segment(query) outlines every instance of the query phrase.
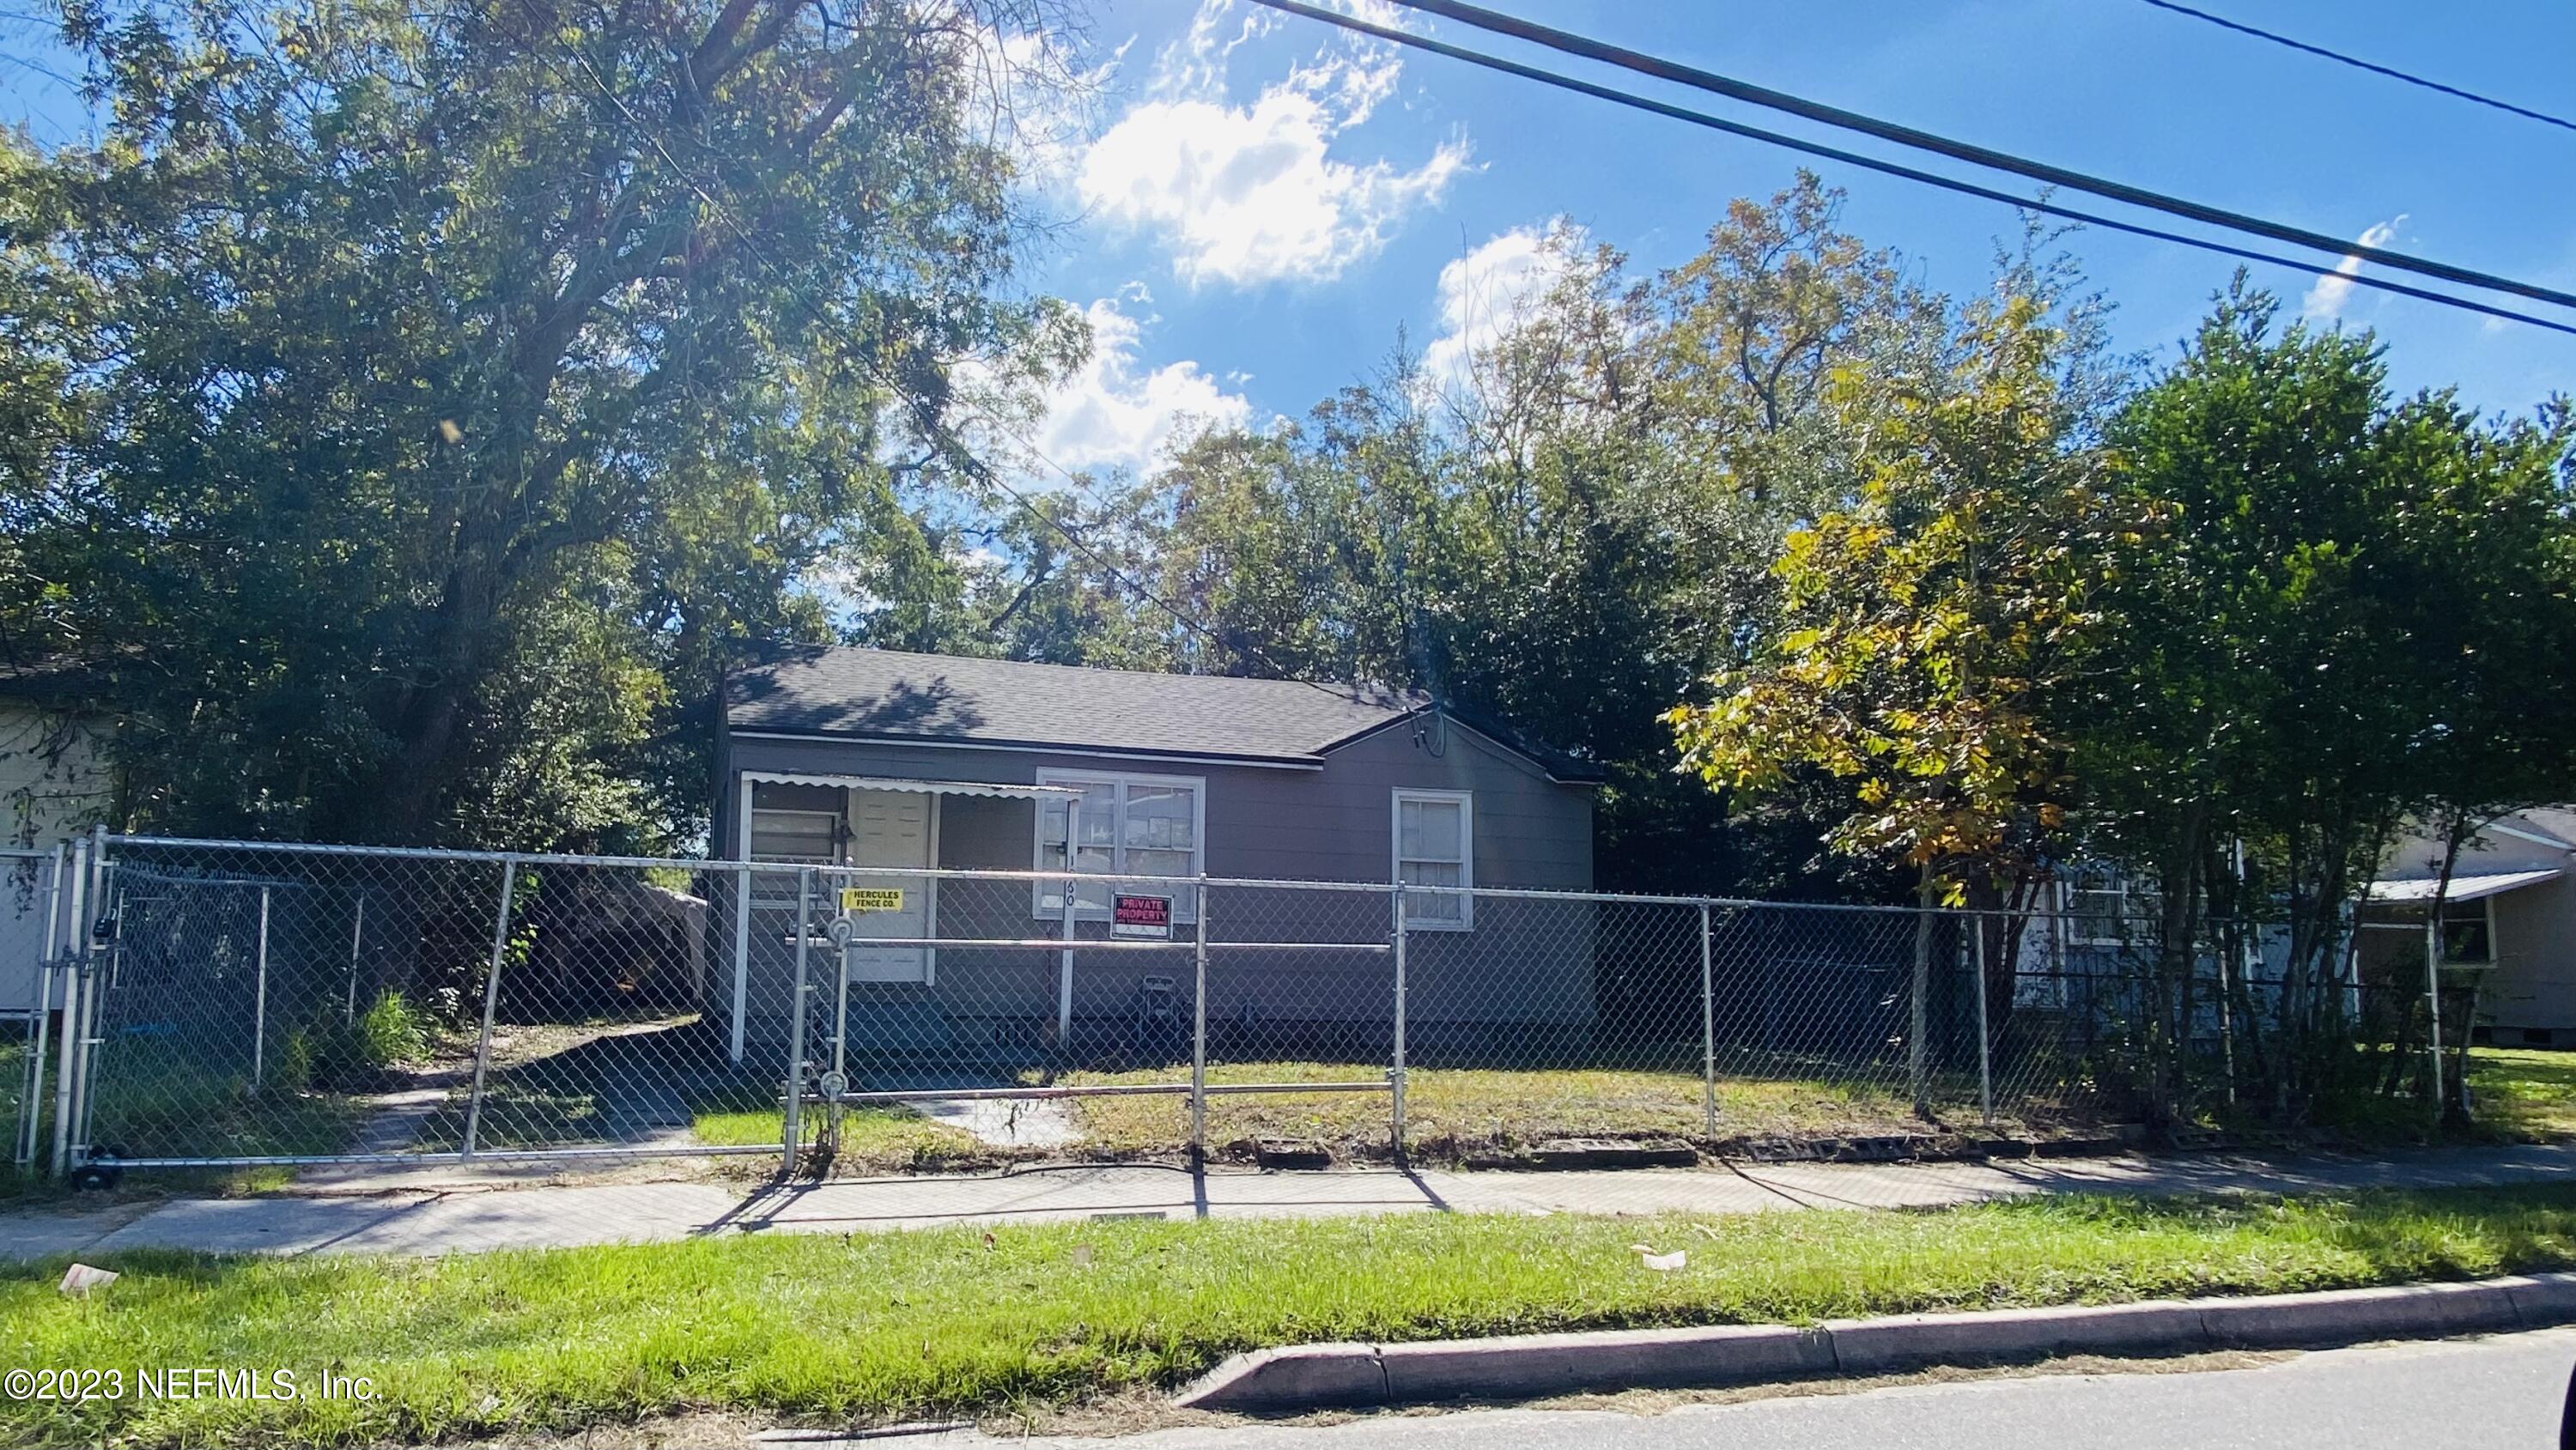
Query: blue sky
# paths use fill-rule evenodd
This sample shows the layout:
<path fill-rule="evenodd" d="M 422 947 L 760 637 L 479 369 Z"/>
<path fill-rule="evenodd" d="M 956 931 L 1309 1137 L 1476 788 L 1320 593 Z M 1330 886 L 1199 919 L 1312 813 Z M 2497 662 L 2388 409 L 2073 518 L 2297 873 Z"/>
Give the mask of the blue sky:
<path fill-rule="evenodd" d="M 1356 50 L 1316 25 L 1216 0 L 1115 0 L 1096 22 L 1098 45 L 1122 48 L 1065 201 L 1081 220 L 1041 266 L 1042 283 L 1105 320 L 1103 365 L 1064 400 L 1044 442 L 1073 467 L 1111 462 L 1161 406 L 1262 417 L 1302 409 L 1383 359 L 1402 324 L 1418 348 L 1456 331 L 1460 296 L 1493 306 L 1529 233 L 1564 215 L 1651 270 L 1686 260 L 1731 197 L 1779 190 L 1798 162 L 1788 153 L 1424 55 Z M 2237 35 L 2130 0 L 1817 0 L 1801 5 L 1513 0 L 1511 11 L 1905 123 L 2346 237 L 2385 227 L 2389 246 L 2565 287 L 2576 283 L 2576 136 Z M 2389 0 L 2209 0 L 2208 9 L 2542 109 L 2576 113 L 2576 10 L 2532 0 L 2444 8 Z M 2555 390 L 2576 391 L 2576 339 L 2357 288 L 2317 309 L 2383 335 L 2401 388 L 2455 384 L 2479 408 L 2523 410 Z M 2017 224 L 1996 205 L 1827 165 L 1825 179 L 1849 189 L 1848 228 L 1901 251 L 1931 284 L 1962 292 L 1985 284 L 1994 241 Z M 2116 304 L 2115 342 L 2167 360 L 2234 264 L 2210 255 L 2094 230 L 2072 244 Z M 1682 102 L 1828 140 L 1822 129 L 1675 89 Z M 2256 271 L 2299 313 L 2315 279 L 2275 268 Z M 1433 23 L 1433 32 L 1488 49 L 1507 43 Z M 1655 83 L 1594 71 L 1631 88 Z"/>
<path fill-rule="evenodd" d="M 1232 0 L 1103 0 L 1079 60 L 1098 69 L 1098 95 L 1041 167 L 1039 204 L 1066 223 L 1032 260 L 1029 282 L 1090 310 L 1100 342 L 1091 368 L 1059 393 L 1036 441 L 1059 464 L 1094 469 L 1146 465 L 1183 419 L 1293 415 L 1381 362 L 1404 327 L 1415 348 L 1454 349 L 1506 303 L 1538 230 L 1564 216 L 1650 271 L 1686 260 L 1731 197 L 1776 192 L 1799 163 L 1790 154 L 1412 52 L 1400 54 Z M 2576 287 L 2576 136 L 2233 34 L 2129 0 L 1827 0 L 1772 6 L 1717 0 L 1507 0 L 1514 12 L 1916 126 L 2346 237 L 2379 231 L 2396 248 L 2564 287 Z M 2397 0 L 2206 0 L 2206 9 L 2545 110 L 2576 114 L 2576 10 L 2545 0 L 2440 7 Z M 2355 288 L 2314 309 L 2382 334 L 2401 388 L 2455 384 L 2481 409 L 2521 411 L 2554 390 L 2576 391 L 2576 339 Z M 1929 284 L 1960 292 L 1984 285 L 1994 240 L 2017 225 L 1999 206 L 1827 165 L 1818 170 L 1850 193 L 1846 227 L 1902 253 Z M 2222 257 L 2091 231 L 2072 244 L 2115 303 L 2115 342 L 2165 361 L 2233 265 Z M 0 113 L 53 140 L 78 117 L 57 86 L 0 65 Z M 1686 104 L 1887 155 L 1892 150 L 1686 91 L 1657 91 Z M 2261 268 L 2256 276 L 2302 310 L 2314 279 Z M 1490 49 L 1509 44 L 1408 15 L 1404 23 Z M 1589 70 L 1620 85 L 1654 90 L 1646 79 Z M 0 46 L 40 54 L 24 32 Z M 1519 51 L 1561 69 L 1581 62 Z"/>

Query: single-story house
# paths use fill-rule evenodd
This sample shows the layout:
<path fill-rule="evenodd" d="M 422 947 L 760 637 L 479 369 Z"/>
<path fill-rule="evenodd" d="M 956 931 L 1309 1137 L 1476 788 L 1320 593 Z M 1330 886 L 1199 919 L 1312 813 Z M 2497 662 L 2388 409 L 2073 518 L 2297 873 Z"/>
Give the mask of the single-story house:
<path fill-rule="evenodd" d="M 2552 806 L 2510 814 L 2486 825 L 2457 858 L 2444 900 L 2441 928 L 2444 962 L 2451 974 L 2486 973 L 2479 1000 L 2478 1036 L 2501 1045 L 2576 1046 L 2576 869 L 2576 806 Z M 2411 834 L 2392 850 L 2368 893 L 2361 944 L 2365 979 L 2421 982 L 2425 956 L 2423 926 L 2441 871 L 2441 844 L 2428 834 Z"/>
<path fill-rule="evenodd" d="M 1203 904 L 1187 885 L 1139 883 L 1134 892 L 1167 899 L 1172 940 L 1212 942 L 1206 1009 L 1213 1030 L 1252 1052 L 1382 1038 L 1395 1011 L 1389 944 L 1396 881 L 1429 886 L 1590 890 L 1595 771 L 1488 723 L 1468 723 L 1420 694 L 1298 681 L 1147 673 L 852 648 L 781 647 L 730 674 L 724 689 L 711 855 L 767 865 L 744 894 L 710 883 L 734 932 L 729 971 L 711 973 L 708 1014 L 728 1027 L 735 1056 L 766 1056 L 786 1029 L 800 865 L 858 869 L 832 887 L 883 891 L 849 919 L 850 1048 L 920 1055 L 1093 1051 L 1127 1041 L 1145 1020 L 1189 1020 L 1192 951 L 1110 949 L 1118 888 L 1082 886 L 1069 906 L 1054 882 L 907 878 L 912 869 L 1074 870 L 1146 877 L 1349 883 L 1337 889 L 1222 888 Z M 1589 903 L 1409 894 L 1407 1023 L 1414 1040 L 1467 1040 L 1536 1026 L 1558 1035 L 1589 1028 L 1594 1013 Z M 992 943 L 1063 940 L 1092 944 L 1072 952 Z M 827 984 L 839 966 L 827 949 L 808 958 Z"/>

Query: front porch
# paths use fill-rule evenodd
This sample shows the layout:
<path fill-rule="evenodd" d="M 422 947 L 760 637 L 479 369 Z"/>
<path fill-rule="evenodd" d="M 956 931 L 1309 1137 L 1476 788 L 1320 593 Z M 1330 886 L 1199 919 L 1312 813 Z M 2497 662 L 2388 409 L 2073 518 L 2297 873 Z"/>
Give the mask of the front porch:
<path fill-rule="evenodd" d="M 1099 951 L 1111 936 L 1112 886 L 1084 880 L 1068 900 L 1062 882 L 1025 879 L 1030 870 L 1189 876 L 1202 869 L 1199 781 L 1149 785 L 1122 775 L 1040 782 L 973 781 L 868 775 L 742 771 L 735 777 L 730 854 L 756 864 L 734 906 L 730 1020 L 733 1057 L 768 1055 L 764 1040 L 785 1035 L 801 889 L 807 889 L 809 999 L 825 1008 L 810 1028 L 850 1052 L 923 1064 L 1000 1066 L 1062 1055 L 1080 1032 L 1089 1051 L 1126 1040 L 1130 1018 L 1170 1018 L 1176 1009 L 1173 952 Z M 1198 915 L 1191 887 L 1161 888 L 1178 942 L 1190 942 Z M 1021 879 L 941 878 L 940 871 L 1023 872 Z M 1084 1019 L 1107 1019 L 1115 1033 L 1077 1027 Z M 819 942 L 826 931 L 838 934 L 839 952 Z"/>

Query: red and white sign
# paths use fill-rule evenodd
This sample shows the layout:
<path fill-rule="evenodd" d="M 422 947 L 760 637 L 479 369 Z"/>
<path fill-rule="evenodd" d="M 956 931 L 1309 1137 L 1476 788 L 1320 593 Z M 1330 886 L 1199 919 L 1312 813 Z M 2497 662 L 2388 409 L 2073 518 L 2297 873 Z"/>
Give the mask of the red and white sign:
<path fill-rule="evenodd" d="M 1169 940 L 1171 936 L 1171 898 L 1163 896 L 1118 894 L 1113 897 L 1113 908 L 1110 932 L 1111 937 Z"/>

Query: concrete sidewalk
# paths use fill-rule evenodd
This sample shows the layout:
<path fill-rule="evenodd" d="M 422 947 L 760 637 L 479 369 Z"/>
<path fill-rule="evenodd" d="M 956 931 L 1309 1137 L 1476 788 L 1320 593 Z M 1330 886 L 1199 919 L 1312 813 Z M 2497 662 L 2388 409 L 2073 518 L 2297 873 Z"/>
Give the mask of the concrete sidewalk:
<path fill-rule="evenodd" d="M 2383 1186 L 2427 1187 L 2576 1181 L 2576 1143 L 2428 1151 L 2377 1158 L 2122 1157 L 1925 1164 L 1778 1164 L 1597 1172 L 1338 1170 L 1312 1172 L 1204 1171 L 1140 1165 L 1055 1165 L 990 1176 L 885 1178 L 741 1191 L 706 1182 L 629 1182 L 604 1185 L 412 1188 L 367 1195 L 188 1199 L 98 1209 L 0 1213 L 0 1259 L 158 1247 L 226 1252 L 426 1254 L 683 1239 L 752 1232 L 870 1232 L 911 1227 L 1118 1218 L 1294 1218 L 1426 1211 L 1583 1214 L 1740 1213 L 1842 1208 L 1921 1208 L 2048 1193 L 2174 1194 L 2237 1191 L 2289 1194 Z"/>

